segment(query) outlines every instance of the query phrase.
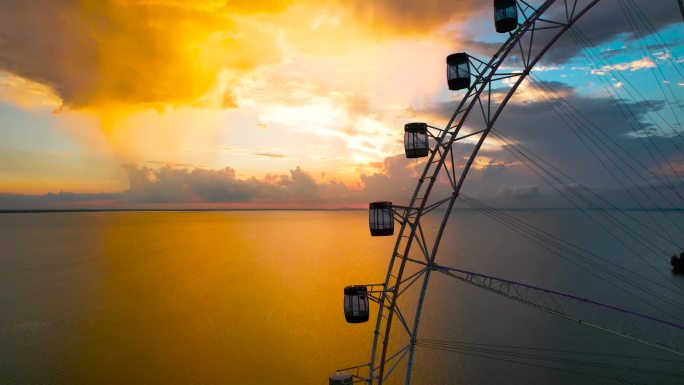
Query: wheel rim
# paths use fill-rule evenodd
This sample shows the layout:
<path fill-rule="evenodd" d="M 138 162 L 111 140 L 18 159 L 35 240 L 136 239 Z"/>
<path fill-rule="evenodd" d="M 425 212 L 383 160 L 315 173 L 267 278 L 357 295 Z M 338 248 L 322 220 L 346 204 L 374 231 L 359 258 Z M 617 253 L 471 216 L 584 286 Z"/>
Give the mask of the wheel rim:
<path fill-rule="evenodd" d="M 525 21 L 510 36 L 488 63 L 478 61 L 477 76 L 439 136 L 434 136 L 438 144 L 429 156 L 408 207 L 404 208 L 400 229 L 390 260 L 384 285 L 385 290 L 379 297 L 379 306 L 369 365 L 368 383 L 381 384 L 400 367 L 400 363 L 405 359 L 405 384 L 411 384 L 415 348 L 425 296 L 441 239 L 454 204 L 460 192 L 466 177 L 484 142 L 508 102 L 533 68 L 558 39 L 601 0 L 581 1 L 564 1 L 548 0 L 535 9 L 522 0 L 524 6 L 520 6 Z M 459 133 L 478 106 L 482 109 L 486 126 L 479 134 L 479 139 L 457 179 L 456 169 L 452 157 L 449 171 L 448 159 L 453 156 L 452 146 L 459 140 Z M 422 278 L 422 282 L 411 327 L 399 309 L 398 299 L 409 286 L 417 282 Z M 433 210 L 446 206 L 433 246 L 429 248 L 422 234 L 421 218 Z M 517 78 L 493 114 L 488 114 L 491 110 L 492 82 Z M 442 171 L 454 176 L 448 179 L 453 188 L 450 196 L 428 203 L 433 188 Z M 516 76 L 500 70 L 502 64 L 508 60 L 514 50 L 520 46 L 522 63 L 521 70 Z M 414 240 L 426 258 L 421 275 L 405 274 L 407 265 L 421 262 L 411 257 Z M 393 322 L 396 317 L 407 331 L 407 342 L 403 344 L 392 340 Z M 546 43 L 534 48 L 536 32 L 553 29 L 557 31 L 546 38 Z M 566 20 L 562 22 L 547 18 L 548 13 L 557 12 L 560 2 L 565 11 Z M 486 115 L 482 103 L 486 96 L 488 110 Z M 390 344 L 399 346 L 390 352 Z"/>

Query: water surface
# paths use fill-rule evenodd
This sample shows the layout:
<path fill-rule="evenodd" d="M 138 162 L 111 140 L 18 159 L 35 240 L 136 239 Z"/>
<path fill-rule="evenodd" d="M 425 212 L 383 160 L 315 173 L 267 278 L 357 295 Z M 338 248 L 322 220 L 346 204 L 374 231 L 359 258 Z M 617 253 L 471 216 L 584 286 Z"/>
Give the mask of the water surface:
<path fill-rule="evenodd" d="M 369 238 L 365 211 L 243 211 L 237 212 L 141 212 L 0 214 L 0 383 L 152 384 L 323 384 L 335 368 L 367 362 L 375 317 L 363 325 L 346 325 L 342 312 L 342 286 L 383 281 L 394 238 Z M 474 342 L 627 353 L 659 359 L 678 358 L 555 318 L 441 276 L 431 279 L 420 337 Z M 475 211 L 456 211 L 441 246 L 442 263 L 579 294 L 649 312 L 648 306 L 529 242 Z M 417 349 L 416 384 L 529 384 L 619 383 L 622 375 L 642 383 L 682 384 L 684 377 L 627 372 L 608 379 L 461 354 L 422 349 Z M 618 250 L 617 245 L 585 224 L 577 212 L 520 212 L 516 215 L 633 268 L 668 285 L 684 286 L 663 263 L 661 272 L 650 271 L 640 259 Z M 617 360 L 618 364 L 676 372 L 680 363 Z M 579 367 L 583 371 L 610 378 L 609 371 L 596 367 Z M 436 230 L 437 217 L 425 221 L 427 231 Z"/>

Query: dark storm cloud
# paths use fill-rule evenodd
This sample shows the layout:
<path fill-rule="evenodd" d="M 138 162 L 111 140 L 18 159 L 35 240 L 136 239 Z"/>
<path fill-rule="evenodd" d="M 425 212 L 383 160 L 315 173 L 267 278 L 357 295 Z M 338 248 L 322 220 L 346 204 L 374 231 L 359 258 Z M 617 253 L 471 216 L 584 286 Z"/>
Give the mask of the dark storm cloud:
<path fill-rule="evenodd" d="M 523 198 L 527 198 L 538 197 L 540 193 L 539 190 L 540 190 L 539 186 L 534 185 L 514 186 L 503 184 L 502 183 L 499 193 L 510 197 Z"/>
<path fill-rule="evenodd" d="M 7 0 L 0 4 L 0 68 L 53 87 L 56 93 L 65 100 L 78 104 L 93 96 L 99 80 L 95 67 L 98 62 L 97 43 L 84 29 L 76 28 L 67 21 L 69 11 L 75 6 L 69 2 L 63 1 L 30 3 L 30 2 Z M 68 74 L 68 68 L 78 68 L 78 77 L 73 77 Z M 49 56 L 54 60 L 43 60 Z"/>
<path fill-rule="evenodd" d="M 403 154 L 385 158 L 383 164 L 384 173 L 376 173 L 369 175 L 360 175 L 361 182 L 364 187 L 360 194 L 361 198 L 368 202 L 373 201 L 382 201 L 387 200 L 397 202 L 405 202 L 410 196 L 415 186 L 415 176 L 421 171 L 422 166 L 417 165 L 415 161 L 406 158 Z"/>
<path fill-rule="evenodd" d="M 525 100 L 525 92 L 515 96 L 502 113 L 495 125 L 495 129 L 531 151 L 575 180 L 597 191 L 604 191 L 629 207 L 631 199 L 625 199 L 629 194 L 617 192 L 625 186 L 634 191 L 646 187 L 651 193 L 653 188 L 664 191 L 672 201 L 680 201 L 672 191 L 673 179 L 667 184 L 661 177 L 665 175 L 673 176 L 684 173 L 684 158 L 681 151 L 684 145 L 680 137 L 671 137 L 672 129 L 655 124 L 648 116 L 662 112 L 667 103 L 659 100 L 649 100 L 634 102 L 603 97 L 586 97 L 579 94 L 569 85 L 556 82 L 543 83 L 564 96 L 566 101 L 575 108 L 570 115 L 566 111 L 562 116 L 545 100 Z M 546 186 L 533 194 L 541 197 L 546 192 L 555 193 L 541 178 L 528 169 L 512 154 L 507 151 L 495 153 L 484 151 L 481 156 L 494 158 L 499 162 L 468 177 L 467 187 L 483 194 L 491 194 L 494 190 L 507 197 L 524 195 L 525 190 L 509 186 Z M 444 103 L 433 106 L 425 112 L 447 118 L 455 107 L 453 103 Z M 471 119 L 467 125 L 474 130 L 485 128 L 482 119 Z M 470 151 L 466 145 L 455 148 L 455 153 L 465 157 Z M 486 142 L 497 144 L 496 137 L 490 136 Z M 651 197 L 645 197 L 638 190 L 636 195 L 650 202 Z M 562 184 L 550 179 L 556 187 L 565 188 Z M 530 84 L 532 96 L 538 90 Z M 677 183 L 678 188 L 684 194 L 681 184 Z M 657 194 L 657 201 L 663 197 Z M 486 177 L 493 174 L 493 178 Z"/>
<path fill-rule="evenodd" d="M 594 47 L 615 39 L 624 33 L 626 40 L 633 40 L 643 36 L 635 34 L 634 30 L 623 11 L 624 10 L 630 15 L 632 22 L 636 20 L 639 34 L 647 28 L 658 31 L 670 25 L 681 22 L 681 16 L 677 14 L 677 5 L 675 1 L 663 1 L 655 2 L 651 0 L 635 0 L 636 7 L 630 7 L 628 2 L 602 1 L 589 12 L 581 18 L 573 28 L 579 31 Z M 562 64 L 578 54 L 578 48 L 572 39 L 566 37 L 559 40 L 543 59 L 544 64 Z M 645 26 L 642 21 L 647 21 Z"/>
<path fill-rule="evenodd" d="M 59 192 L 35 195 L 0 193 L 0 210 L 43 210 L 66 209 L 75 209 L 98 208 L 111 207 L 115 206 L 121 201 L 122 193 L 85 193 Z"/>
<path fill-rule="evenodd" d="M 589 97 L 578 94 L 573 86 L 560 82 L 541 82 L 545 87 L 553 90 L 553 95 L 563 95 L 566 102 L 573 107 L 571 119 L 579 119 L 584 118 L 600 128 L 604 134 L 614 139 L 629 142 L 637 142 L 627 136 L 637 132 L 654 135 L 660 134 L 663 130 L 646 117 L 649 113 L 660 112 L 667 106 L 663 100 L 646 100 L 634 102 L 606 97 Z M 567 143 L 568 137 L 575 136 L 560 117 L 557 111 L 570 111 L 567 107 L 559 108 L 557 100 L 552 104 L 548 101 L 549 93 L 544 100 L 536 96 L 534 100 L 526 99 L 525 94 L 518 92 L 504 109 L 495 126 L 499 130 L 525 142 L 537 145 L 562 142 Z M 445 102 L 430 107 L 425 111 L 445 118 L 451 115 L 455 106 L 453 102 Z M 468 123 L 476 129 L 484 128 L 484 124 L 481 120 L 473 119 Z M 528 83 L 528 87 L 536 93 L 541 90 L 535 85 Z M 494 89 L 494 93 L 503 94 L 508 89 Z M 572 128 L 577 128 L 576 132 L 581 132 L 575 123 Z"/>
<path fill-rule="evenodd" d="M 633 0 L 637 7 L 632 7 L 628 2 L 604 1 L 598 3 L 573 26 L 573 30 L 580 32 L 592 46 L 597 46 L 618 38 L 631 41 L 649 34 L 653 31 L 659 31 L 668 26 L 681 23 L 681 17 L 676 1 Z M 544 56 L 540 62 L 544 65 L 561 65 L 580 54 L 580 48 L 566 32 Z M 460 43 L 461 47 L 466 47 L 479 55 L 489 56 L 498 50 L 501 44 L 473 39 Z M 549 37 L 557 32 L 553 29 L 545 31 L 537 31 L 533 47 L 533 52 L 538 51 L 548 41 Z M 565 8 L 562 2 L 557 2 L 549 11 L 548 19 L 560 21 L 564 20 Z M 602 53 L 607 57 L 614 56 L 627 50 L 618 49 Z M 653 45 L 645 48 L 649 50 L 655 50 L 667 48 L 666 46 Z M 681 41 L 669 42 L 669 48 L 676 45 L 681 45 Z M 636 35 L 631 23 L 636 23 L 638 35 Z M 631 19 L 626 18 L 623 9 L 627 9 Z M 579 4 L 587 4 L 581 0 Z"/>
<path fill-rule="evenodd" d="M 326 201 L 333 197 L 343 200 L 351 193 L 345 186 L 337 182 L 323 183 L 316 182 L 311 175 L 298 167 L 290 171 L 289 175 L 269 175 L 263 178 L 238 179 L 234 169 L 227 167 L 219 170 L 201 169 L 192 169 L 165 167 L 154 169 L 143 167 L 128 166 L 129 180 L 129 189 L 121 195 L 124 200 L 132 202 L 174 203 L 179 202 L 239 202 L 260 201 L 283 202 L 303 200 L 318 201 Z"/>
<path fill-rule="evenodd" d="M 220 69 L 228 68 L 242 75 L 261 65 L 281 60 L 272 38 L 256 29 L 239 27 L 227 15 L 238 16 L 255 12 L 280 10 L 285 6 L 280 0 L 252 2 L 227 2 L 223 5 L 209 1 L 148 1 L 2 0 L 0 4 L 0 70 L 4 70 L 51 87 L 68 107 L 90 107 L 108 103 L 138 104 L 156 106 L 170 104 L 176 105 L 193 102 L 202 96 L 216 83 Z M 197 48 L 205 44 L 216 44 L 208 48 L 213 54 L 226 53 L 220 60 L 211 60 Z M 231 89 L 223 95 L 223 108 L 236 107 Z M 224 34 L 223 38 L 211 40 L 217 31 Z M 202 66 L 197 65 L 197 57 L 202 57 Z"/>
<path fill-rule="evenodd" d="M 541 196 L 544 189 L 532 183 L 539 183 L 530 177 L 530 172 L 523 166 L 511 162 L 515 160 L 504 151 L 484 149 L 479 152 L 479 164 L 470 170 L 463 191 L 469 195 L 491 200 L 501 205 L 515 207 L 529 203 L 520 203 L 520 198 Z M 357 197 L 360 202 L 364 202 L 388 200 L 401 205 L 407 204 L 416 186 L 416 182 L 424 167 L 425 160 L 406 159 L 404 154 L 386 158 L 384 162 L 383 173 L 377 173 L 370 175 L 361 175 L 362 188 Z M 451 195 L 453 191 L 443 170 L 439 179 L 433 187 L 429 203 L 437 201 Z M 453 147 L 458 172 L 474 148 L 474 143 L 456 143 Z"/>
<path fill-rule="evenodd" d="M 29 202 L 39 200 L 46 202 L 70 202 L 93 201 L 106 201 L 115 200 L 121 198 L 121 193 L 84 193 L 62 192 L 57 193 L 50 193 L 38 195 L 24 195 L 0 193 L 0 203 L 14 203 Z"/>

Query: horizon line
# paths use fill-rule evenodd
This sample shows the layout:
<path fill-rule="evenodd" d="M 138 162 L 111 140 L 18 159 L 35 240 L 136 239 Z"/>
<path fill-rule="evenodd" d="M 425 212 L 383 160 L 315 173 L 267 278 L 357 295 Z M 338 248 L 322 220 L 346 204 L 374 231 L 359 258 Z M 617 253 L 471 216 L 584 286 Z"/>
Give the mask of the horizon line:
<path fill-rule="evenodd" d="M 93 213 L 116 212 L 218 212 L 241 211 L 367 211 L 369 208 L 357 208 L 341 207 L 339 208 L 136 208 L 117 208 L 77 209 L 0 209 L 0 214 L 20 214 L 43 213 Z M 523 207 L 499 207 L 488 209 L 466 208 L 453 208 L 452 211 L 489 211 L 494 210 L 517 211 L 580 211 L 585 210 L 596 211 L 600 210 L 613 211 L 656 211 L 675 212 L 684 211 L 684 207 L 678 208 L 574 208 L 552 207 L 545 208 Z M 436 209 L 433 211 L 444 211 L 447 209 Z"/>

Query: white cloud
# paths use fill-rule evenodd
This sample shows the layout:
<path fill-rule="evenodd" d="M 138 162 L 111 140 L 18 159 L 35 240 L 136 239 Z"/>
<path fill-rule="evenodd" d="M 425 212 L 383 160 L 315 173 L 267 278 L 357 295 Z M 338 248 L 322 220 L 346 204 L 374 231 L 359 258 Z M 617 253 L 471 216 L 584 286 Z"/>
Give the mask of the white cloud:
<path fill-rule="evenodd" d="M 664 50 L 666 51 L 658 52 L 657 52 L 654 54 L 658 59 L 663 61 L 672 58 L 672 54 L 670 50 Z"/>
<path fill-rule="evenodd" d="M 604 66 L 599 70 L 592 69 L 591 73 L 595 75 L 604 75 L 611 71 L 628 71 L 633 72 L 642 69 L 648 68 L 652 68 L 656 67 L 656 63 L 649 57 L 645 57 L 641 59 L 628 62 Z"/>

